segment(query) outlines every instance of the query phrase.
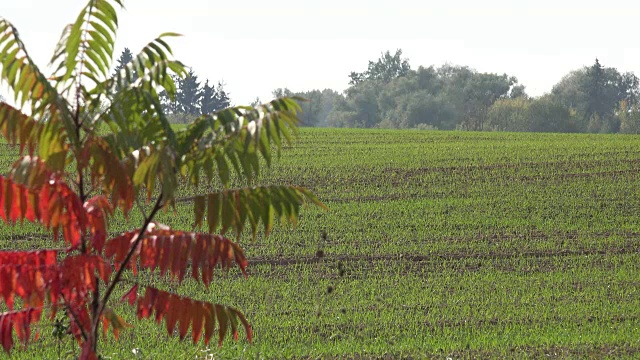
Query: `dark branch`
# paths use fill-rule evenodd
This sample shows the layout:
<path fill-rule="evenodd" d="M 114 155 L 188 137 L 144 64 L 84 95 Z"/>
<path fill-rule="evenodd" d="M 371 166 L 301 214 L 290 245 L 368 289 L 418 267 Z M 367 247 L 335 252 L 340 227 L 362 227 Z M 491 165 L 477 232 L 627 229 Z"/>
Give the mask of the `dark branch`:
<path fill-rule="evenodd" d="M 138 232 L 137 238 L 134 243 L 130 248 L 128 253 L 119 265 L 119 267 L 113 279 L 109 284 L 105 292 L 99 307 L 98 314 L 102 314 L 109 298 L 114 289 L 128 265 L 141 240 L 143 239 L 148 226 L 159 210 L 163 207 L 162 200 L 163 195 L 161 192 L 149 216 L 145 218 L 143 225 Z"/>

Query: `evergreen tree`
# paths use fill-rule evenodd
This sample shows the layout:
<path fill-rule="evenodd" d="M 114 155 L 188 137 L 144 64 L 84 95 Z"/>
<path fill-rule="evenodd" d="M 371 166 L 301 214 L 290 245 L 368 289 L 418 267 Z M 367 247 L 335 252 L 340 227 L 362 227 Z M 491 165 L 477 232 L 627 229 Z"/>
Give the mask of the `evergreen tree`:
<path fill-rule="evenodd" d="M 198 82 L 197 75 L 190 69 L 187 75 L 184 79 L 179 79 L 178 93 L 176 97 L 178 105 L 178 111 L 187 114 L 196 115 L 200 114 L 200 101 L 202 97 L 202 91 L 200 88 L 200 82 Z"/>
<path fill-rule="evenodd" d="M 595 62 L 587 71 L 585 91 L 587 98 L 587 110 L 585 114 L 586 118 L 593 122 L 600 118 L 607 115 L 608 111 L 607 107 L 604 101 L 605 73 L 604 68 L 599 62 L 600 61 L 596 58 Z M 595 114 L 599 115 L 596 117 L 592 116 Z"/>
<path fill-rule="evenodd" d="M 250 106 L 255 107 L 256 107 L 263 103 L 262 102 L 258 96 L 257 96 L 254 101 L 250 104 Z"/>
<path fill-rule="evenodd" d="M 159 99 L 163 108 L 166 113 L 171 114 L 176 114 L 181 111 L 179 111 L 179 106 L 177 98 L 177 94 L 173 99 L 168 95 L 166 90 L 162 90 L 159 94 Z M 178 88 L 177 91 L 180 91 L 180 88 L 178 86 L 180 83 L 180 79 L 177 75 L 172 75 L 171 77 Z"/>
<path fill-rule="evenodd" d="M 230 98 L 228 93 L 224 90 L 224 83 L 222 82 L 218 82 L 218 88 L 215 92 L 214 111 L 225 109 L 231 106 Z"/>
<path fill-rule="evenodd" d="M 207 79 L 201 91 L 202 95 L 200 99 L 200 110 L 202 114 L 209 114 L 215 111 L 215 88 L 209 85 Z"/>
<path fill-rule="evenodd" d="M 230 106 L 230 100 L 228 94 L 224 91 L 222 82 L 218 82 L 218 86 L 216 91 L 215 86 L 210 86 L 207 79 L 204 85 L 201 90 L 200 106 L 200 110 L 202 114 L 207 114 L 221 110 L 226 108 Z"/>
<path fill-rule="evenodd" d="M 127 64 L 133 60 L 133 55 L 129 48 L 125 48 L 118 59 L 116 67 L 115 67 L 113 76 L 115 77 Z M 135 81 L 137 78 L 137 74 L 134 73 L 133 80 Z M 116 89 L 119 91 L 119 87 Z"/>

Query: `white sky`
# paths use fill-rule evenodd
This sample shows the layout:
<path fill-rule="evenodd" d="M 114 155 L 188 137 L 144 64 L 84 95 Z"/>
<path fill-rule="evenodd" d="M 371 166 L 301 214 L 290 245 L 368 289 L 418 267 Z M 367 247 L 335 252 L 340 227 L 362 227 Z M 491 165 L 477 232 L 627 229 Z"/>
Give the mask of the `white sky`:
<path fill-rule="evenodd" d="M 383 51 L 401 48 L 413 67 L 450 63 L 469 66 L 479 71 L 503 73 L 516 76 L 532 96 L 546 92 L 569 71 L 592 63 L 597 56 L 603 65 L 640 74 L 640 43 L 637 39 L 640 2 L 616 0 L 601 1 L 581 0 L 444 0 L 440 1 L 324 0 L 233 0 L 221 1 L 199 0 L 128 0 L 119 15 L 120 25 L 114 57 L 118 57 L 125 45 L 135 53 L 150 40 L 165 31 L 178 32 L 186 36 L 170 40 L 177 58 L 193 68 L 200 79 L 223 80 L 234 104 L 246 104 L 258 96 L 266 102 L 274 88 L 287 87 L 294 91 L 329 88 L 341 91 L 347 88 L 349 71 L 365 71 L 368 61 L 377 59 Z M 42 69 L 46 66 L 64 25 L 74 21 L 85 0 L 0 0 L 0 15 L 15 24 L 31 55 Z"/>

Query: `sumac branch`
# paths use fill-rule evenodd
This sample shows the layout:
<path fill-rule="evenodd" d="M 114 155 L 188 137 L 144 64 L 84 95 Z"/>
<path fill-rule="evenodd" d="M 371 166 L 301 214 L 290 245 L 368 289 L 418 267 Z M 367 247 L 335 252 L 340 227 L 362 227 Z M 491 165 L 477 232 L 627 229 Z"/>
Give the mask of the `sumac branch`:
<path fill-rule="evenodd" d="M 113 75 L 109 75 L 122 0 L 89 0 L 75 22 L 66 26 L 50 60 L 55 72 L 47 78 L 34 64 L 14 25 L 0 16 L 0 82 L 13 92 L 16 107 L 0 100 L 0 133 L 8 143 L 20 145 L 20 155 L 7 174 L 0 177 L 0 217 L 8 226 L 19 226 L 26 221 L 39 224 L 50 233 L 52 242 L 63 238 L 63 248 L 0 251 L 0 299 L 7 311 L 0 314 L 0 342 L 8 354 L 17 341 L 25 346 L 39 337 L 33 334 L 34 325 L 63 312 L 69 317 L 69 332 L 78 340 L 80 359 L 98 359 L 100 341 L 110 329 L 117 340 L 119 333 L 131 326 L 110 305 L 115 288 L 132 282 L 123 273 L 145 271 L 163 281 L 180 283 L 188 276 L 207 287 L 213 280 L 215 268 L 227 270 L 236 265 L 246 277 L 247 258 L 238 243 L 223 236 L 231 229 L 238 240 L 245 229 L 250 229 L 254 240 L 260 225 L 267 236 L 277 220 L 296 224 L 302 204 L 309 203 L 325 207 L 309 190 L 291 186 L 260 186 L 253 184 L 262 166 L 271 166 L 273 153 L 279 154 L 297 130 L 299 107 L 295 99 L 282 98 L 254 107 L 236 107 L 201 116 L 179 132 L 169 125 L 158 94 L 176 95 L 175 78 L 187 74 L 184 64 L 174 59 L 166 38 L 178 35 L 166 32 L 141 49 L 135 59 Z M 216 334 L 220 347 L 227 336 L 237 340 L 241 331 L 250 343 L 253 331 L 244 315 L 233 307 L 188 297 L 136 283 L 121 299 L 134 307 L 138 319 L 154 318 L 158 323 L 164 321 L 169 334 L 185 338 L 190 331 L 192 342 L 209 342 Z M 170 209 L 181 201 L 193 202 L 196 229 L 206 223 L 206 232 L 178 230 L 153 222 L 158 211 Z M 115 216 L 129 217 L 132 211 L 140 211 L 143 221 L 131 225 L 131 230 L 109 239 L 109 226 Z M 216 191 L 182 200 L 174 197 L 179 185 L 196 186 L 205 182 Z M 247 181 L 246 189 L 229 189 L 235 180 Z M 143 202 L 155 204 L 147 215 Z"/>

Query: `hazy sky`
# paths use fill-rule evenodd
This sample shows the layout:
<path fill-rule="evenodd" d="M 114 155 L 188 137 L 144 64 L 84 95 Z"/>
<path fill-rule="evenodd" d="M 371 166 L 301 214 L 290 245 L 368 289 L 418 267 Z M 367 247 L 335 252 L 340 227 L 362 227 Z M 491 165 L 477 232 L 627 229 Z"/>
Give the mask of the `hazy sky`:
<path fill-rule="evenodd" d="M 640 74 L 640 43 L 637 39 L 640 2 L 616 0 L 601 1 L 551 0 L 470 0 L 414 1 L 336 0 L 313 1 L 297 0 L 232 0 L 224 1 L 198 0 L 138 0 L 125 2 L 126 9 L 119 13 L 119 27 L 115 58 L 126 45 L 135 53 L 150 40 L 164 31 L 178 32 L 186 36 L 170 40 L 177 58 L 193 68 L 200 79 L 223 80 L 235 104 L 249 103 L 258 95 L 263 101 L 269 99 L 272 90 L 279 87 L 301 90 L 331 88 L 341 91 L 347 88 L 349 71 L 365 71 L 368 60 L 376 60 L 383 51 L 401 48 L 413 67 L 450 63 L 469 66 L 479 71 L 503 73 L 516 76 L 532 96 L 546 93 L 568 71 L 592 64 L 597 56 L 603 65 Z M 32 56 L 40 67 L 46 66 L 64 25 L 73 21 L 86 1 L 76 0 L 1 0 L 0 15 L 16 25 Z"/>

